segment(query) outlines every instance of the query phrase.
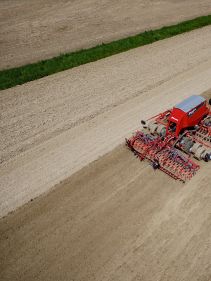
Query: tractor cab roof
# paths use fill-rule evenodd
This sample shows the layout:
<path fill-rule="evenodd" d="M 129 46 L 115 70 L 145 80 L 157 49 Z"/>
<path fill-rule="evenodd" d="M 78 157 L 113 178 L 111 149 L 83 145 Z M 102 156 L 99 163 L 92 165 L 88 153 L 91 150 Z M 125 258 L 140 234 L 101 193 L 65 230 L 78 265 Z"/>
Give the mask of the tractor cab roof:
<path fill-rule="evenodd" d="M 198 106 L 203 102 L 206 101 L 204 100 L 206 99 L 201 96 L 193 95 L 189 97 L 180 103 L 175 106 L 174 108 L 180 109 L 181 110 L 186 113 Z"/>

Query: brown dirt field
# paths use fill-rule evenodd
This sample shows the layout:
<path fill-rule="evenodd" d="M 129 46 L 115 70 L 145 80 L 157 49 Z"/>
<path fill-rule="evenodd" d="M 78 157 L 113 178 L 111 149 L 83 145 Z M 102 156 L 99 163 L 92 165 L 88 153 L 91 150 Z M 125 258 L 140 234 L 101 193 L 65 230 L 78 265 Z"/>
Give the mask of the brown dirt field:
<path fill-rule="evenodd" d="M 211 177 L 209 165 L 204 165 L 199 173 L 188 183 L 184 185 L 159 171 L 154 172 L 148 164 L 139 161 L 124 146 L 120 146 L 113 151 L 76 173 L 50 193 L 26 205 L 0 221 L 0 280 L 37 280 L 112 281 L 179 281 L 211 281 L 211 215 L 210 211 L 211 195 L 210 183 Z"/>
<path fill-rule="evenodd" d="M 211 87 L 211 35 L 211 26 L 192 32 L 124 53 L 93 63 L 86 65 L 0 92 L 0 160 L 0 217 L 45 192 L 89 163 L 108 152 L 121 143 L 131 132 L 139 127 L 140 119 L 149 117 L 173 105 L 191 94 L 200 94 Z"/>
<path fill-rule="evenodd" d="M 138 161 L 122 144 L 104 156 L 104 154 L 121 143 L 125 136 L 138 127 L 141 117 L 148 117 L 174 104 L 181 99 L 192 94 L 200 94 L 211 87 L 210 27 L 207 28 L 122 54 L 98 62 L 4 91 L 0 95 L 1 117 L 1 139 L 0 190 L 0 215 L 2 216 L 26 202 L 48 190 L 57 182 L 62 181 L 52 191 L 33 200 L 0 220 L 0 281 L 15 280 L 130 281 L 211 281 L 211 192 L 210 185 L 211 181 L 210 164 L 201 164 L 201 169 L 192 180 L 184 184 L 174 180 L 159 171 L 154 172 L 147 163 Z M 209 98 L 211 94 L 209 89 L 203 95 Z"/>
<path fill-rule="evenodd" d="M 59 55 L 59 54 L 83 48 L 94 46 L 103 42 L 107 42 L 141 32 L 148 29 L 153 29 L 164 25 L 168 25 L 192 18 L 202 15 L 206 15 L 211 13 L 211 5 L 210 0 L 185 0 L 158 0 L 133 0 L 132 2 L 128 0 L 105 0 L 101 1 L 93 0 L 88 0 L 72 1 L 62 0 L 58 1 L 54 0 L 36 0 L 32 1 L 24 0 L 0 0 L 0 68 L 3 69 L 23 65 Z"/>

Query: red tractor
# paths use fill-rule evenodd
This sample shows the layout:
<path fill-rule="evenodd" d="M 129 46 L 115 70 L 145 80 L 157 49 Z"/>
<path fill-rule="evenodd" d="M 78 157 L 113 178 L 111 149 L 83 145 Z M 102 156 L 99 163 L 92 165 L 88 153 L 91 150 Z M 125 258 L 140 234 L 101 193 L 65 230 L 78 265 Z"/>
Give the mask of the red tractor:
<path fill-rule="evenodd" d="M 168 110 L 153 117 L 146 121 L 141 121 L 143 126 L 142 130 L 136 132 L 130 139 L 126 139 L 126 144 L 142 162 L 142 160 L 146 159 L 150 162 L 154 169 L 159 169 L 166 173 L 175 179 L 178 179 L 184 182 L 192 177 L 199 168 L 199 164 L 192 160 L 193 157 L 199 160 L 203 160 L 207 162 L 211 160 L 211 111 L 206 99 L 201 96 L 191 96 L 175 106 L 172 110 Z M 209 100 L 209 104 L 211 104 L 211 100 Z"/>

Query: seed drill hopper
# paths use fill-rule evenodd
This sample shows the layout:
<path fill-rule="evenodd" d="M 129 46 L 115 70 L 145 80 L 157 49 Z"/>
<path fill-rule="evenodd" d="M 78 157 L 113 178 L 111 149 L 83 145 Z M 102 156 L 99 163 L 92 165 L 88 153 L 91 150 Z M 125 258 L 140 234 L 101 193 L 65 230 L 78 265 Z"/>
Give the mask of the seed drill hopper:
<path fill-rule="evenodd" d="M 157 115 L 145 121 L 141 120 L 142 126 L 142 130 L 136 131 L 130 139 L 126 139 L 126 145 L 141 161 L 145 159 L 148 160 L 154 169 L 159 169 L 173 178 L 184 182 L 192 178 L 192 176 L 200 169 L 199 160 L 203 160 L 207 162 L 211 160 L 211 112 L 209 104 L 211 104 L 211 98 L 207 103 L 206 99 L 201 96 L 191 96 L 178 104 L 173 108 Z"/>

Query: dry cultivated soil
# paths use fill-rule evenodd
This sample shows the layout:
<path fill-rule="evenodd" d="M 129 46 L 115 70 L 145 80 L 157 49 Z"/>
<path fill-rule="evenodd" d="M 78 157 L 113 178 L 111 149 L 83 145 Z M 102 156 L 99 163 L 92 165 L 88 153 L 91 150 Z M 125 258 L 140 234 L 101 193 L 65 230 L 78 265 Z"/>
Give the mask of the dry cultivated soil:
<path fill-rule="evenodd" d="M 0 152 L 0 216 L 4 215 L 46 191 L 89 163 L 108 152 L 124 141 L 125 137 L 140 126 L 140 120 L 151 116 L 173 105 L 191 94 L 200 94 L 211 87 L 211 26 L 140 48 L 63 72 L 0 92 L 0 111 L 1 115 L 0 124 L 1 131 Z"/>
<path fill-rule="evenodd" d="M 200 170 L 193 179 L 185 184 L 175 181 L 160 171 L 154 171 L 147 163 L 138 161 L 123 144 L 125 138 L 138 128 L 141 120 L 160 112 L 192 94 L 202 94 L 209 98 L 211 93 L 211 26 L 197 30 L 69 70 L 0 92 L 0 218 L 0 280 L 83 281 L 211 281 L 211 163 L 202 163 Z M 193 2 L 190 11 L 199 1 L 174 1 L 181 4 Z M 159 1 L 168 5 L 170 1 Z"/>
<path fill-rule="evenodd" d="M 184 185 L 171 179 L 166 175 L 160 172 L 155 172 L 145 163 L 140 163 L 124 146 L 120 146 L 108 154 L 75 174 L 49 194 L 32 202 L 0 221 L 0 253 L 1 257 L 0 274 L 0 280 L 32 280 L 117 281 L 179 281 L 211 281 L 211 216 L 210 212 L 211 192 L 210 183 L 211 179 L 210 166 L 206 165 L 190 182 Z"/>
<path fill-rule="evenodd" d="M 0 69 L 9 68 L 29 63 L 59 55 L 63 53 L 78 49 L 85 48 L 124 37 L 144 31 L 148 29 L 153 29 L 164 25 L 168 25 L 192 18 L 202 15 L 206 15 L 211 13 L 211 5 L 210 0 L 135 0 L 131 1 L 127 0 L 73 0 L 69 1 L 65 0 L 29 0 L 0 0 Z"/>

